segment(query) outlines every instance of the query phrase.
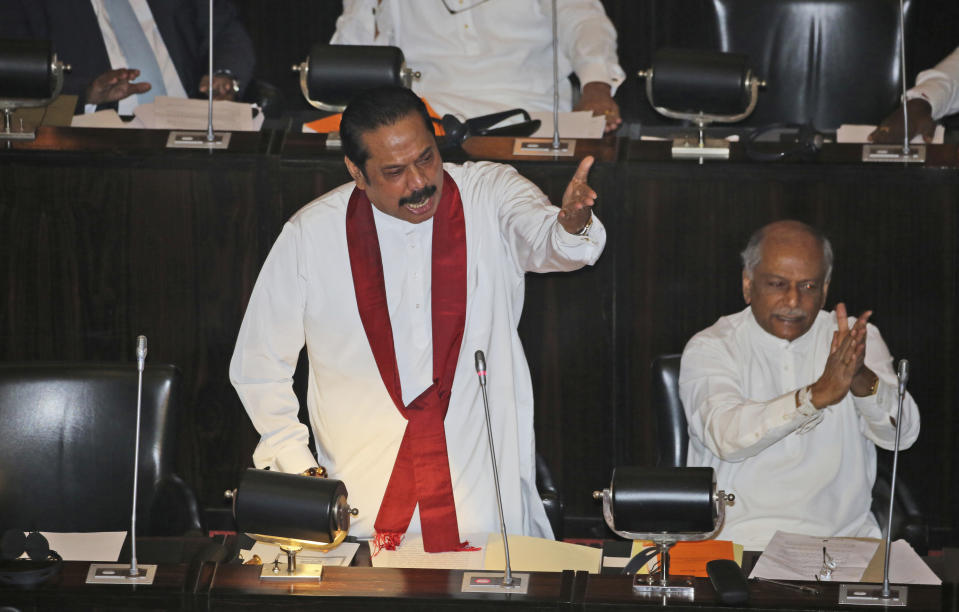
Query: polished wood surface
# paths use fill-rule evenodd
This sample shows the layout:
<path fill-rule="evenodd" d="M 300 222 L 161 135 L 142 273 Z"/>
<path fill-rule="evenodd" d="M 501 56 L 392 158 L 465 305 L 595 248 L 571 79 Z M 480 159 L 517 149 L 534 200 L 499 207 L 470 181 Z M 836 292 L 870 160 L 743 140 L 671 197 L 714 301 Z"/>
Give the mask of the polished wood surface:
<path fill-rule="evenodd" d="M 333 610 L 495 610 L 499 609 L 577 611 L 654 609 L 695 610 L 849 610 L 838 604 L 838 583 L 812 583 L 821 591 L 819 596 L 800 594 L 773 585 L 749 583 L 749 602 L 742 606 L 721 605 L 708 578 L 690 579 L 695 588 L 694 601 L 645 596 L 633 592 L 631 576 L 599 575 L 568 571 L 556 573 L 530 572 L 528 594 L 462 593 L 463 570 L 324 567 L 322 580 L 273 581 L 260 579 L 260 566 L 208 563 L 159 564 L 153 585 L 86 585 L 89 562 L 67 561 L 60 574 L 31 589 L 0 585 L 0 605 L 23 610 L 286 610 L 316 609 Z M 908 606 L 902 610 L 949 611 L 957 610 L 955 584 L 940 586 L 909 585 Z"/>
<path fill-rule="evenodd" d="M 289 583 L 259 578 L 260 568 L 255 566 L 222 565 L 217 567 L 208 594 L 211 610 L 232 609 L 237 606 L 262 606 L 333 605 L 337 608 L 376 609 L 386 605 L 393 609 L 433 609 L 443 607 L 470 609 L 495 609 L 507 605 L 512 608 L 528 610 L 558 610 L 569 601 L 574 572 L 530 574 L 528 594 L 460 593 L 464 572 L 451 570 L 324 567 L 322 581 Z M 304 603 L 311 598 L 337 598 L 335 602 Z"/>
<path fill-rule="evenodd" d="M 893 354 L 913 361 L 910 389 L 919 403 L 924 425 L 918 443 L 899 458 L 903 479 L 919 493 L 934 528 L 952 529 L 959 474 L 955 468 L 959 298 L 959 177 L 955 145 L 931 147 L 928 167 L 862 164 L 853 145 L 827 145 L 814 161 L 757 163 L 743 159 L 737 145 L 731 162 L 669 161 L 667 144 L 609 140 L 578 149 L 598 155 L 589 182 L 600 193 L 596 211 L 609 231 L 606 251 L 595 266 L 570 274 L 529 275 L 520 332 L 530 365 L 536 400 L 537 450 L 545 456 L 566 499 L 568 515 L 599 521 L 600 511 L 590 493 L 607 485 L 613 466 L 655 461 L 654 421 L 648 401 L 650 361 L 658 354 L 681 351 L 687 339 L 722 315 L 743 309 L 738 254 L 752 230 L 776 218 L 794 217 L 822 227 L 834 242 L 836 265 L 827 308 L 843 299 L 854 313 L 869 307 Z M 253 282 L 284 221 L 305 203 L 349 179 L 339 151 L 326 149 L 324 136 L 271 132 L 238 136 L 227 152 L 164 150 L 162 132 L 42 129 L 37 143 L 0 147 L 0 334 L 0 360 L 133 360 L 134 337 L 142 333 L 150 338 L 150 361 L 179 364 L 184 374 L 184 409 L 180 419 L 178 472 L 199 492 L 203 506 L 218 506 L 250 459 L 257 437 L 228 379 L 228 363 Z M 557 202 L 575 168 L 576 160 L 509 160 Z M 466 147 L 499 156 L 504 146 L 498 139 L 477 139 Z M 306 378 L 302 360 L 295 384 L 302 391 Z M 466 151 L 450 151 L 446 159 L 466 160 Z"/>

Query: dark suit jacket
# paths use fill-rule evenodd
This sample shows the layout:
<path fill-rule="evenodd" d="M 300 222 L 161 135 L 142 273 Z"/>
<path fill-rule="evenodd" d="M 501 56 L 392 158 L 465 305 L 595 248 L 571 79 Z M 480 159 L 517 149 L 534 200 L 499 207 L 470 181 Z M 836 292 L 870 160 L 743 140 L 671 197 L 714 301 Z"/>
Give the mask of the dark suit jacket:
<path fill-rule="evenodd" d="M 79 95 L 78 110 L 83 108 L 85 90 L 94 79 L 111 68 L 96 16 L 89 0 L 0 0 L 0 38 L 27 38 L 52 40 L 55 52 L 60 60 L 73 66 L 64 81 L 63 93 Z M 147 0 L 155 20 L 188 97 L 200 97 L 198 89 L 201 78 L 208 73 L 208 6 L 206 0 Z M 239 80 L 242 94 L 252 75 L 255 61 L 251 40 L 237 17 L 235 7 L 227 0 L 214 0 L 214 71 L 229 70 Z"/>

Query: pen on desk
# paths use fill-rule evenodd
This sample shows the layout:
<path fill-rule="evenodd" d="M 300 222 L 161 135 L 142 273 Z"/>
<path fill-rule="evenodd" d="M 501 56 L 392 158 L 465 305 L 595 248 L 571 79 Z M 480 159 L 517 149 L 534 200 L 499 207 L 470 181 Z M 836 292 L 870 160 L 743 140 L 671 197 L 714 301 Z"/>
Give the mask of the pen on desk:
<path fill-rule="evenodd" d="M 788 588 L 815 595 L 819 595 L 819 590 L 813 587 L 802 585 L 789 583 L 760 577 L 752 577 L 751 580 L 755 581 L 759 581 L 776 585 L 781 587 Z"/>

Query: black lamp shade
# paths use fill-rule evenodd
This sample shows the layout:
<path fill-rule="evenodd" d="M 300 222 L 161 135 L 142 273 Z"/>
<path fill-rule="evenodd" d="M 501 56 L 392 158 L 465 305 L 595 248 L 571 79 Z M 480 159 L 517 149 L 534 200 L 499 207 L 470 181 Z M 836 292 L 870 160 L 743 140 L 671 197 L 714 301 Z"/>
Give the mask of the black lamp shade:
<path fill-rule="evenodd" d="M 746 55 L 710 51 L 663 48 L 656 52 L 653 63 L 652 91 L 656 106 L 684 113 L 704 113 L 718 115 L 736 115 L 743 112 L 749 104 L 750 90 L 748 86 L 749 71 Z"/>
<path fill-rule="evenodd" d="M 310 99 L 321 101 L 328 105 L 346 105 L 358 93 L 381 86 L 404 86 L 402 72 L 405 60 L 403 53 L 399 48 L 387 46 L 339 45 L 315 44 L 308 55 L 308 75 L 307 86 Z"/>
<path fill-rule="evenodd" d="M 346 503 L 347 489 L 341 480 L 304 476 L 251 468 L 244 473 L 234 501 L 234 512 L 238 528 L 242 532 L 285 538 L 325 543 L 333 542 L 337 531 L 346 531 L 349 526 L 349 509 Z"/>
<path fill-rule="evenodd" d="M 652 467 L 622 466 L 614 469 L 610 488 L 612 512 L 615 518 L 617 530 L 646 533 L 709 533 L 715 529 L 716 514 L 713 493 L 715 485 L 713 469 L 708 467 Z"/>
<path fill-rule="evenodd" d="M 53 56 L 52 42 L 46 40 L 0 39 L 0 99 L 45 99 L 51 97 L 55 88 L 55 81 L 52 74 Z"/>

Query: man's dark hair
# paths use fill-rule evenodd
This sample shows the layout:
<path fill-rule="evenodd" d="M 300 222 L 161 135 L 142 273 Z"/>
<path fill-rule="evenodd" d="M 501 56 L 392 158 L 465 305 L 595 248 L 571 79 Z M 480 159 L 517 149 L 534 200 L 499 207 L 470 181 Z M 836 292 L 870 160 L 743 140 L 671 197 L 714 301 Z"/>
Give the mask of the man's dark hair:
<path fill-rule="evenodd" d="M 362 135 L 384 126 L 392 125 L 412 113 L 419 113 L 428 132 L 435 135 L 432 122 L 425 105 L 419 97 L 407 88 L 395 86 L 386 86 L 366 91 L 356 96 L 343 112 L 340 125 L 340 135 L 344 152 L 347 158 L 360 169 L 366 178 L 365 164 L 369 157 L 369 152 L 363 144 Z"/>

